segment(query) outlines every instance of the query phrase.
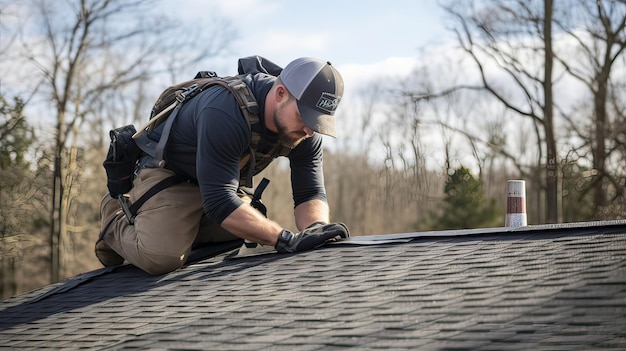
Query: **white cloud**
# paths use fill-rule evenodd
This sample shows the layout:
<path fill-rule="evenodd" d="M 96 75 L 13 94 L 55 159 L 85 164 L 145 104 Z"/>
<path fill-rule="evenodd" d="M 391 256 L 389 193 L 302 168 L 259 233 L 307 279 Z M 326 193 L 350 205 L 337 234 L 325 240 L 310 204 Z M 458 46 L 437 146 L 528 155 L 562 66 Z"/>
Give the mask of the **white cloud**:
<path fill-rule="evenodd" d="M 171 14 L 176 14 L 175 17 L 189 20 L 209 19 L 213 16 L 224 17 L 228 18 L 237 23 L 243 24 L 251 22 L 257 23 L 264 18 L 270 18 L 280 10 L 280 3 L 257 0 L 217 0 L 213 1 L 201 0 L 185 0 L 182 7 L 180 2 L 168 0 L 160 2 L 158 7 L 163 8 L 164 12 Z"/>
<path fill-rule="evenodd" d="M 353 74 L 361 76 L 366 72 L 365 76 L 373 76 L 377 77 L 384 76 L 395 76 L 393 77 L 408 75 L 418 66 L 418 59 L 414 57 L 390 57 L 380 61 L 364 64 L 350 64 L 342 65 L 340 68 L 348 74 Z"/>
<path fill-rule="evenodd" d="M 407 77 L 412 73 L 419 63 L 418 58 L 408 57 L 392 57 L 379 61 L 366 64 L 346 64 L 338 66 L 337 68 L 344 79 L 345 91 L 345 95 L 349 96 L 353 96 L 359 93 L 362 88 L 374 83 L 379 82 L 399 79 Z"/>
<path fill-rule="evenodd" d="M 327 46 L 329 35 L 322 32 L 313 34 L 299 33 L 289 33 L 278 31 L 269 31 L 257 37 L 255 41 L 257 46 L 263 53 L 263 55 L 279 64 L 286 64 L 297 57 L 306 56 L 310 56 L 319 57 L 319 53 L 324 51 L 329 47 Z"/>
<path fill-rule="evenodd" d="M 257 0 L 220 0 L 212 2 L 217 7 L 221 14 L 228 16 L 234 19 L 242 18 L 262 18 L 275 13 L 280 10 L 280 3 Z M 197 0 L 193 2 L 200 4 L 207 4 L 206 0 Z"/>

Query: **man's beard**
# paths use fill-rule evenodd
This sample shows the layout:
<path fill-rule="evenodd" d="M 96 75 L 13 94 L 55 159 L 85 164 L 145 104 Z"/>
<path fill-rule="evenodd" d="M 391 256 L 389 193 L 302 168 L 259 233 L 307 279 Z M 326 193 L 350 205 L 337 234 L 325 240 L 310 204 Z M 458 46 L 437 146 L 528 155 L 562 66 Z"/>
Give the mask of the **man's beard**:
<path fill-rule="evenodd" d="M 297 145 L 305 139 L 307 135 L 304 131 L 296 132 L 289 132 L 286 125 L 283 122 L 282 115 L 279 110 L 274 113 L 274 122 L 276 126 L 279 138 L 281 144 L 291 149 L 295 148 Z"/>

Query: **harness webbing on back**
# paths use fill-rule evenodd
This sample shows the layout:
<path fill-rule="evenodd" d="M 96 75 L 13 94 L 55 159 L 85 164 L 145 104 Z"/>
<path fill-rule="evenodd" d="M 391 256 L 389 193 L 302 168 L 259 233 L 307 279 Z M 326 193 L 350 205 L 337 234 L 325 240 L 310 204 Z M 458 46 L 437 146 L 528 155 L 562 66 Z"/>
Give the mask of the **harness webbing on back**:
<path fill-rule="evenodd" d="M 219 85 L 229 90 L 235 98 L 246 120 L 251 134 L 249 159 L 247 163 L 247 174 L 241 177 L 246 187 L 253 188 L 253 175 L 261 171 L 277 156 L 286 156 L 290 150 L 279 144 L 275 145 L 269 152 L 264 153 L 259 150 L 259 146 L 263 139 L 261 135 L 254 126 L 260 123 L 258 103 L 250 89 L 242 80 L 242 76 L 218 77 L 212 72 L 199 72 L 193 80 L 170 87 L 164 92 L 155 105 L 150 121 L 133 136 L 136 140 L 138 146 L 147 154 L 153 158 L 152 167 L 165 167 L 164 152 L 172 126 L 183 103 L 189 100 L 201 92 L 215 85 Z M 165 117 L 166 121 L 158 143 L 149 138 L 147 134 L 153 130 L 158 124 L 162 123 Z M 165 98 L 171 99 L 173 93 L 176 99 L 170 105 L 157 107 Z"/>

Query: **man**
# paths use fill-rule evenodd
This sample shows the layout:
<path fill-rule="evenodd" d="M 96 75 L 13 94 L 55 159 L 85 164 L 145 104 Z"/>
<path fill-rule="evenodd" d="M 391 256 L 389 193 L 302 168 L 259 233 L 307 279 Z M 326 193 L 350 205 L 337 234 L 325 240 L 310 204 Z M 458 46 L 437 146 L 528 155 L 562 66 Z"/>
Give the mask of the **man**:
<path fill-rule="evenodd" d="M 150 156 L 143 156 L 129 195 L 130 202 L 134 202 L 156 184 L 173 175 L 181 177 L 184 181 L 160 191 L 148 199 L 138 211 L 133 225 L 126 219 L 118 201 L 107 194 L 101 202 L 102 227 L 100 237 L 96 244 L 96 255 L 105 266 L 121 264 L 125 260 L 151 274 L 164 274 L 183 266 L 194 244 L 225 241 L 240 238 L 263 245 L 271 245 L 280 253 L 310 250 L 334 239 L 349 237 L 348 227 L 341 223 L 329 224 L 329 212 L 323 180 L 322 163 L 322 133 L 336 138 L 334 114 L 343 92 L 343 79 L 331 63 L 312 58 L 299 58 L 288 64 L 278 77 L 263 73 L 247 74 L 243 80 L 258 102 L 260 123 L 252 126 L 252 132 L 233 94 L 222 86 L 214 86 L 200 93 L 182 106 L 171 127 L 165 153 L 165 167 L 151 167 Z M 289 148 L 295 221 L 299 231 L 296 235 L 268 219 L 240 196 L 238 191 L 251 165 L 247 162 L 251 156 L 251 138 L 254 133 L 262 137 L 257 147 L 259 154 L 271 153 L 270 158 L 276 157 L 281 145 Z M 163 122 L 149 135 L 155 142 L 159 140 L 163 127 Z M 257 66 L 262 68 L 273 63 L 257 57 Z"/>

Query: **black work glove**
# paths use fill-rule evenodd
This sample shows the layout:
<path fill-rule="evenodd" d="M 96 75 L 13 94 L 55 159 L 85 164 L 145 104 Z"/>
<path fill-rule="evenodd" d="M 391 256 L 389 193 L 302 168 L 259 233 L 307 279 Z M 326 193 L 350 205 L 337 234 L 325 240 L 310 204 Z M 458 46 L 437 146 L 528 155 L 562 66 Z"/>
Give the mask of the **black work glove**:
<path fill-rule="evenodd" d="M 313 249 L 326 243 L 331 240 L 339 238 L 349 238 L 349 231 L 345 224 L 341 223 L 321 224 L 323 223 L 314 223 L 314 224 L 305 229 L 300 232 L 295 234 L 287 230 L 282 231 L 275 246 L 278 253 L 288 253 L 299 252 Z"/>

